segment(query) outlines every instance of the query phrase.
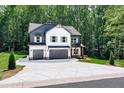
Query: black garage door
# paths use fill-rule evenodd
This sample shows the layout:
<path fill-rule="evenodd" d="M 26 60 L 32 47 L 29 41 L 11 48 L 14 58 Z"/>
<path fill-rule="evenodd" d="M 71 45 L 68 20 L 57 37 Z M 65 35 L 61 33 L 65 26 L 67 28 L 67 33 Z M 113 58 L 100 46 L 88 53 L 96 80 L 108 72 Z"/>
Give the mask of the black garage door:
<path fill-rule="evenodd" d="M 66 49 L 64 50 L 50 50 L 50 51 L 49 55 L 50 59 L 67 59 L 68 57 L 68 50 Z"/>
<path fill-rule="evenodd" d="M 33 59 L 37 60 L 38 59 L 43 59 L 43 50 L 33 50 Z"/>

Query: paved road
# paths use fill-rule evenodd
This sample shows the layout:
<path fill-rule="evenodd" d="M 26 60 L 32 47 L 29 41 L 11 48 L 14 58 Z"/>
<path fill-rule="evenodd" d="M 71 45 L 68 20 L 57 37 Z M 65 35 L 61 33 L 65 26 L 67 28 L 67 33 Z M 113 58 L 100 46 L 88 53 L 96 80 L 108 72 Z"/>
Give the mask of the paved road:
<path fill-rule="evenodd" d="M 43 88 L 124 88 L 124 77 L 120 78 L 117 78 L 109 79 L 97 80 L 91 81 L 81 82 L 73 83 L 65 84 L 55 85 L 40 87 Z"/>

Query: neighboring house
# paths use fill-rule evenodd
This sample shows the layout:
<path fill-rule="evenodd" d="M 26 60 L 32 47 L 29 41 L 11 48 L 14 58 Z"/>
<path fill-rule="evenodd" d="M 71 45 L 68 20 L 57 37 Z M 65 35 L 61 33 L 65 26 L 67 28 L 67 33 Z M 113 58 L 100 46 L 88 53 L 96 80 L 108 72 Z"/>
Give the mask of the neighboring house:
<path fill-rule="evenodd" d="M 80 35 L 81 35 L 76 29 L 71 26 L 67 26 L 59 25 L 61 24 L 56 25 L 51 22 L 49 22 L 42 24 L 30 23 L 29 26 L 29 34 L 30 38 L 29 49 L 29 59 L 64 59 L 74 57 L 79 57 L 83 55 L 83 47 L 81 47 L 80 40 Z"/>

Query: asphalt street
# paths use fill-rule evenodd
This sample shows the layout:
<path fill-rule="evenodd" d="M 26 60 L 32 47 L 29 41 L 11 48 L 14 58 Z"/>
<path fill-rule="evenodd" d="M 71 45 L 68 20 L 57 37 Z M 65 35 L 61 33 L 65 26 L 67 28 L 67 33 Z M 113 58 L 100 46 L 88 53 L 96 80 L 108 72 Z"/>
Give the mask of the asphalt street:
<path fill-rule="evenodd" d="M 48 86 L 38 87 L 39 88 L 124 88 L 124 77 L 120 77 L 122 78 L 118 78 L 106 79 L 98 80 L 90 81 L 80 82 L 72 83 L 64 84 L 52 85 Z"/>

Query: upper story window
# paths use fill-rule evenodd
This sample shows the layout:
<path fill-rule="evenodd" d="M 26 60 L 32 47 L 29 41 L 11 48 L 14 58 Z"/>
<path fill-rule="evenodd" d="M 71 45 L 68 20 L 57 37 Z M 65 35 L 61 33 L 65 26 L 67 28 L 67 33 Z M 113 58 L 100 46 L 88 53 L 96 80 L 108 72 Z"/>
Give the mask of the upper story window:
<path fill-rule="evenodd" d="M 57 42 L 57 36 L 51 36 L 50 41 L 53 42 Z"/>
<path fill-rule="evenodd" d="M 78 43 L 78 38 L 76 37 L 72 37 L 71 40 L 72 43 Z"/>
<path fill-rule="evenodd" d="M 41 43 L 42 41 L 42 37 L 40 35 L 36 35 L 34 38 L 34 41 L 37 43 Z"/>
<path fill-rule="evenodd" d="M 67 37 L 61 37 L 61 41 L 63 42 L 67 42 Z"/>

